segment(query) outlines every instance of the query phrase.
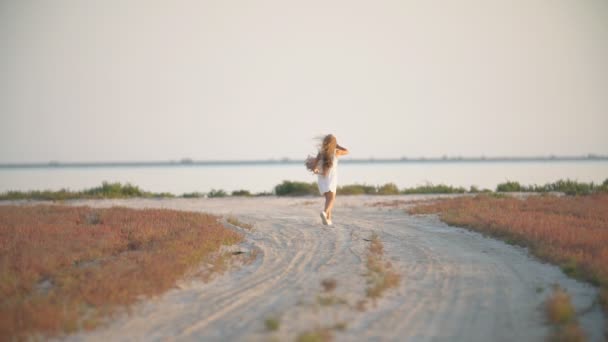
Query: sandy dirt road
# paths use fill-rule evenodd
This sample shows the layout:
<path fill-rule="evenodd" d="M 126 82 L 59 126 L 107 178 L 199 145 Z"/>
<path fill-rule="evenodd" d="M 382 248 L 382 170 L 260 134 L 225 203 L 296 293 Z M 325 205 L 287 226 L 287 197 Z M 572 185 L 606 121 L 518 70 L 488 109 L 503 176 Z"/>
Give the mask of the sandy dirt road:
<path fill-rule="evenodd" d="M 240 249 L 258 251 L 257 259 L 252 263 L 214 278 L 210 282 L 182 281 L 177 288 L 157 298 L 147 300 L 135 306 L 132 312 L 93 332 L 70 336 L 66 340 L 117 341 L 201 341 L 293 341 L 301 333 L 329 327 L 336 341 L 543 341 L 551 330 L 544 322 L 542 305 L 554 283 L 558 283 L 572 295 L 584 329 L 591 341 L 602 341 L 603 317 L 598 305 L 593 305 L 597 290 L 593 287 L 568 278 L 557 267 L 542 263 L 528 255 L 526 251 L 463 229 L 447 226 L 434 217 L 415 217 L 407 215 L 402 208 L 380 208 L 371 206 L 375 201 L 416 200 L 417 196 L 382 197 L 344 196 L 337 199 L 333 227 L 322 226 L 318 215 L 323 201 L 319 198 L 251 198 L 75 201 L 70 204 L 103 207 L 119 205 L 137 208 L 153 207 L 206 212 L 222 215 L 233 215 L 255 226 Z M 402 277 L 400 285 L 375 302 L 366 298 L 365 260 L 370 236 L 375 232 L 385 246 L 385 256 Z M 337 284 L 331 295 L 335 303 L 322 305 L 318 297 L 326 296 L 320 282 L 325 279 L 334 279 Z M 272 332 L 266 329 L 265 320 L 270 318 L 280 321 L 279 330 Z"/>

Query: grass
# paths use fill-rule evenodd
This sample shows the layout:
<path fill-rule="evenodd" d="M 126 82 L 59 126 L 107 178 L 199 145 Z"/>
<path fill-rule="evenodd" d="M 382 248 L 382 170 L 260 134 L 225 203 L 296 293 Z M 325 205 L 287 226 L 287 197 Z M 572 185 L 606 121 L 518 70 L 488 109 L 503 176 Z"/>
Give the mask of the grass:
<path fill-rule="evenodd" d="M 86 207 L 42 206 L 0 206 L 0 336 L 9 339 L 26 339 L 33 334 L 51 336 L 83 329 L 92 329 L 117 310 L 136 302 L 138 298 L 160 294 L 174 286 L 176 280 L 188 271 L 214 255 L 222 245 L 236 243 L 242 240 L 242 235 L 225 228 L 217 217 L 204 214 L 156 209 L 137 210 L 117 207 L 106 209 L 94 209 Z"/>
<path fill-rule="evenodd" d="M 220 198 L 228 196 L 227 192 L 221 189 L 215 190 L 217 189 L 212 189 L 207 195 L 208 198 Z"/>
<path fill-rule="evenodd" d="M 565 290 L 558 286 L 556 286 L 553 291 L 552 295 L 548 299 L 546 303 L 545 309 L 547 317 L 550 323 L 558 325 L 566 324 L 576 319 L 576 313 L 571 301 L 570 297 Z"/>
<path fill-rule="evenodd" d="M 393 183 L 385 183 L 387 184 L 377 186 L 364 184 L 352 184 L 339 186 L 336 192 L 340 195 L 388 195 L 411 194 L 458 194 L 469 193 L 473 194 L 484 193 L 491 193 L 492 191 L 488 189 L 480 189 L 475 186 L 471 186 L 468 190 L 463 187 L 458 187 L 442 184 L 435 184 L 429 183 L 413 187 L 400 189 Z M 579 182 L 567 179 L 541 185 L 532 185 L 524 186 L 517 182 L 508 181 L 497 186 L 496 192 L 535 192 L 540 193 L 557 192 L 561 192 L 567 195 L 583 195 L 597 193 L 604 193 L 608 192 L 608 178 L 601 184 Z M 297 196 L 318 195 L 318 191 L 316 183 L 285 181 L 275 187 L 275 193 L 279 196 Z"/>
<path fill-rule="evenodd" d="M 253 228 L 253 224 L 248 223 L 240 221 L 239 219 L 233 216 L 229 216 L 227 219 L 227 222 L 235 226 L 251 231 Z"/>
<path fill-rule="evenodd" d="M 280 326 L 280 322 L 278 318 L 272 317 L 271 318 L 267 318 L 264 323 L 267 331 L 275 331 L 279 330 Z"/>
<path fill-rule="evenodd" d="M 144 191 L 138 187 L 129 183 L 124 184 L 116 183 L 103 182 L 101 186 L 96 187 L 79 191 L 72 191 L 68 189 L 64 189 L 57 191 L 43 190 L 45 191 L 30 191 L 26 192 L 16 191 L 10 191 L 0 194 L 0 200 L 21 200 L 25 199 L 48 200 L 64 200 L 86 198 L 92 199 L 109 198 L 113 199 L 118 198 L 145 197 L 174 197 L 174 195 L 167 193 L 155 193 Z"/>
<path fill-rule="evenodd" d="M 401 192 L 403 194 L 444 194 L 465 193 L 466 189 L 459 187 L 454 187 L 442 184 L 434 185 L 432 183 L 428 183 L 425 185 L 418 186 L 416 187 L 403 189 Z M 476 187 L 472 187 L 472 191 L 479 191 Z"/>
<path fill-rule="evenodd" d="M 376 188 L 375 186 L 367 185 L 356 184 L 353 184 L 349 185 L 339 186 L 337 189 L 337 194 L 344 195 L 358 195 L 375 194 L 376 192 Z"/>
<path fill-rule="evenodd" d="M 526 247 L 537 257 L 560 266 L 564 272 L 570 276 L 587 281 L 600 287 L 600 301 L 605 312 L 608 313 L 608 209 L 608 194 L 600 193 L 587 196 L 532 196 L 522 199 L 481 195 L 441 200 L 428 204 L 421 204 L 408 210 L 413 214 L 425 214 L 438 213 L 442 220 L 451 225 L 466 227 L 511 243 Z"/>
<path fill-rule="evenodd" d="M 325 342 L 332 341 L 334 337 L 332 331 L 327 328 L 320 328 L 310 331 L 304 332 L 298 335 L 296 339 L 297 342 Z"/>
<path fill-rule="evenodd" d="M 386 290 L 398 286 L 400 282 L 400 277 L 398 273 L 393 270 L 390 262 L 384 260 L 384 247 L 377 234 L 373 233 L 370 240 L 370 244 L 368 248 L 367 259 L 366 263 L 367 271 L 366 275 L 368 280 L 368 286 L 366 290 L 366 296 L 373 299 L 379 298 Z"/>
<path fill-rule="evenodd" d="M 235 190 L 237 191 L 232 191 L 231 196 L 236 197 L 250 197 L 253 195 L 247 190 Z"/>
<path fill-rule="evenodd" d="M 573 342 L 586 341 L 586 336 L 580 327 L 576 317 L 575 309 L 567 292 L 559 286 L 555 286 L 551 295 L 547 300 L 545 304 L 545 311 L 547 319 L 555 328 L 549 337 L 549 341 L 569 341 Z"/>
<path fill-rule="evenodd" d="M 103 182 L 101 186 L 80 191 L 72 191 L 68 189 L 64 189 L 57 191 L 9 191 L 0 194 L 0 200 L 21 200 L 26 199 L 47 200 L 91 199 L 114 198 L 151 197 L 164 197 L 171 198 L 176 196 L 170 193 L 156 193 L 144 191 L 138 187 L 130 184 L 113 183 Z M 441 184 L 435 185 L 431 183 L 414 187 L 399 189 L 393 182 L 378 186 L 359 184 L 342 185 L 337 188 L 337 193 L 341 195 L 388 195 L 411 194 L 432 194 L 493 193 L 487 189 L 480 189 L 473 185 L 467 190 L 462 187 L 457 187 Z M 570 195 L 584 195 L 598 193 L 608 193 L 608 178 L 601 184 L 579 182 L 567 179 L 541 185 L 522 185 L 517 182 L 509 181 L 499 184 L 496 189 L 497 193 L 508 192 L 536 192 L 540 193 L 561 192 Z M 236 190 L 229 193 L 221 189 L 213 189 L 207 193 L 197 192 L 184 193 L 180 197 L 187 198 L 218 198 L 230 196 L 236 197 L 286 196 L 318 196 L 319 192 L 316 182 L 311 183 L 286 180 L 274 187 L 273 192 L 262 192 L 253 194 L 247 190 Z"/>
<path fill-rule="evenodd" d="M 344 304 L 345 305 L 349 303 L 343 298 L 333 295 L 320 295 L 318 296 L 317 297 L 317 303 L 322 306 L 331 306 L 340 304 L 340 305 Z"/>
<path fill-rule="evenodd" d="M 311 183 L 286 181 L 284 181 L 280 184 L 274 187 L 274 191 L 277 196 L 295 196 L 314 195 L 318 195 L 319 193 L 317 185 L 315 182 Z"/>
<path fill-rule="evenodd" d="M 541 193 L 554 192 L 561 192 L 567 195 L 587 195 L 595 193 L 604 193 L 608 192 L 608 178 L 601 184 L 579 182 L 577 181 L 567 179 L 565 180 L 559 180 L 553 183 L 549 183 L 542 185 L 522 185 L 518 182 L 513 181 L 509 181 L 497 185 L 496 192 L 537 192 Z"/>

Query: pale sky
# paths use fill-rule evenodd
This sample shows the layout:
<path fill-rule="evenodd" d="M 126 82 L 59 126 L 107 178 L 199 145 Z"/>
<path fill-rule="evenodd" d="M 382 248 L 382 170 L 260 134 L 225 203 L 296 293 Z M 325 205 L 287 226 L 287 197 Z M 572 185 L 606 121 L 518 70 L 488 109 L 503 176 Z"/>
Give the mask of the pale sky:
<path fill-rule="evenodd" d="M 315 136 L 333 132 L 340 143 L 350 149 L 352 158 L 455 155 L 470 156 L 608 154 L 608 0 L 589 0 L 337 1 L 237 0 L 198 1 L 56 0 L 52 1 L 0 0 L 0 162 L 93 161 L 204 159 L 262 159 L 288 157 L 301 160 L 314 150 Z"/>

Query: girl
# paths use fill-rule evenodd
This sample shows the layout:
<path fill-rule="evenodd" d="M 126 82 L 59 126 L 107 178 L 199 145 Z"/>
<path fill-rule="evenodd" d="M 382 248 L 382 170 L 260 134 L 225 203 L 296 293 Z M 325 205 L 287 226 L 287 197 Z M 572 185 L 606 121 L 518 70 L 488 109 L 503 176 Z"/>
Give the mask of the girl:
<path fill-rule="evenodd" d="M 324 210 L 319 214 L 324 225 L 332 225 L 332 211 L 336 195 L 337 181 L 337 171 L 338 157 L 350 153 L 347 149 L 337 144 L 337 140 L 334 135 L 330 134 L 324 137 L 318 153 L 316 157 L 309 157 L 305 163 L 308 169 L 318 175 L 318 187 L 320 192 L 325 198 L 325 203 Z"/>

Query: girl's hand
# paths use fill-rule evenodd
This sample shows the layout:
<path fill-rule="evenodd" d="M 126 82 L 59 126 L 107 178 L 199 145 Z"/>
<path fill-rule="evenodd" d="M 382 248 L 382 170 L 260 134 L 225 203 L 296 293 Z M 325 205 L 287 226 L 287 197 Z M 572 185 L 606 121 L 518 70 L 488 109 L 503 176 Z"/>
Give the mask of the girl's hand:
<path fill-rule="evenodd" d="M 341 156 L 349 154 L 349 150 L 339 145 L 337 145 L 336 151 L 336 155 L 339 156 Z"/>

